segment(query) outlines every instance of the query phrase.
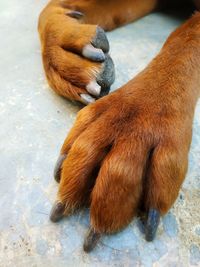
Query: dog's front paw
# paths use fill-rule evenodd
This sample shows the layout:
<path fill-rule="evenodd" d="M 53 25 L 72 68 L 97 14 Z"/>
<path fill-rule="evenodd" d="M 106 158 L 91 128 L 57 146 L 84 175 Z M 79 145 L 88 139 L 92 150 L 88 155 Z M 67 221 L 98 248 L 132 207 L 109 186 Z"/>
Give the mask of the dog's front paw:
<path fill-rule="evenodd" d="M 168 211 L 176 199 L 186 173 L 188 161 L 187 157 L 191 139 L 192 116 L 188 116 L 190 110 L 180 102 L 178 109 L 167 93 L 164 99 L 159 90 L 150 93 L 149 87 L 145 88 L 141 78 L 141 82 L 129 83 L 123 88 L 101 99 L 80 111 L 74 126 L 65 141 L 61 151 L 61 155 L 56 168 L 55 174 L 57 181 L 61 177 L 56 206 L 62 204 L 62 212 L 54 206 L 51 216 L 57 220 L 63 216 L 84 205 L 90 204 L 91 229 L 84 246 L 88 251 L 94 246 L 89 242 L 95 242 L 100 233 L 111 233 L 119 230 L 127 225 L 141 208 L 146 214 L 146 240 L 151 241 L 155 236 L 160 217 Z M 166 92 L 164 87 L 161 92 Z"/>
<path fill-rule="evenodd" d="M 53 14 L 43 27 L 41 18 L 39 26 L 42 48 L 42 54 L 44 66 L 47 78 L 50 85 L 57 93 L 70 99 L 79 101 L 85 104 L 89 104 L 104 95 L 108 94 L 111 85 L 114 81 L 115 75 L 113 62 L 108 54 L 109 50 L 109 43 L 103 29 L 98 26 L 78 23 L 82 15 L 80 12 L 68 10 L 65 14 Z"/>

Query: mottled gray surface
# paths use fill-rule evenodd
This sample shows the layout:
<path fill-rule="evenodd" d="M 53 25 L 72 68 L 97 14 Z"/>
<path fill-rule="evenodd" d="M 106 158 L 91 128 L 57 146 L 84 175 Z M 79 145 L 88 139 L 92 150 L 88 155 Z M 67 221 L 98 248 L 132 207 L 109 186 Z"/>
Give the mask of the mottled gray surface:
<path fill-rule="evenodd" d="M 37 19 L 39 12 L 44 5 L 46 1 L 16 0 L 0 0 L 0 29 L 1 35 L 0 48 L 0 119 L 1 123 L 0 134 L 0 211 L 0 267 L 27 267 L 46 266 L 50 267 L 97 266 L 167 266 L 171 267 L 200 266 L 200 215 L 199 208 L 200 190 L 200 102 L 197 107 L 195 116 L 193 140 L 190 155 L 190 167 L 184 184 L 179 197 L 170 213 L 162 220 L 156 240 L 148 244 L 139 230 L 137 220 L 133 221 L 130 226 L 122 232 L 110 237 L 105 237 L 95 251 L 88 255 L 82 252 L 82 245 L 83 237 L 88 226 L 88 212 L 83 212 L 66 219 L 57 224 L 51 223 L 48 218 L 49 211 L 56 195 L 57 185 L 52 176 L 53 168 L 61 145 L 74 120 L 79 107 L 57 96 L 48 86 L 45 80 L 41 63 L 39 42 L 37 34 Z M 114 89 L 121 85 L 142 69 L 158 51 L 166 37 L 181 21 L 170 16 L 158 14 L 153 14 L 137 22 L 108 34 L 112 49 L 112 55 L 117 67 L 116 73 L 117 79 L 113 87 Z"/>

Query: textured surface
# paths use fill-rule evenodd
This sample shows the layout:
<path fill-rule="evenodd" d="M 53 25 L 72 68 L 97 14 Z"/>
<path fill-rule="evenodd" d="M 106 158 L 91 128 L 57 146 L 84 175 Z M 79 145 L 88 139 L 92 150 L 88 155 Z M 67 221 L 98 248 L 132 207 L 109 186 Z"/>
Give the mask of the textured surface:
<path fill-rule="evenodd" d="M 48 88 L 44 75 L 41 63 L 39 42 L 37 34 L 37 19 L 39 12 L 47 1 L 16 0 L 1 0 L 0 7 L 0 29 L 1 33 L 0 52 L 0 119 L 1 123 L 0 134 L 0 208 L 1 212 L 0 221 L 0 266 L 20 267 L 45 266 L 51 267 L 92 266 L 171 266 L 200 266 L 200 216 L 199 209 L 200 189 L 200 102 L 197 107 L 194 125 L 193 141 L 190 154 L 190 166 L 187 177 L 179 197 L 169 214 L 161 222 L 156 240 L 151 243 L 147 243 L 139 229 L 137 220 L 133 221 L 131 225 L 122 232 L 109 237 L 105 237 L 95 251 L 88 255 L 82 252 L 83 237 L 88 226 L 88 212 L 84 211 L 64 220 L 57 224 L 51 223 L 48 218 L 50 208 L 55 198 L 57 186 L 52 177 L 53 169 L 61 145 L 74 120 L 79 107 L 61 98 Z M 142 69 L 159 50 L 166 37 L 175 27 L 181 23 L 181 19 L 176 19 L 172 16 L 160 14 L 152 14 L 137 22 L 108 34 L 112 49 L 111 53 L 117 67 L 115 89 L 131 78 Z"/>

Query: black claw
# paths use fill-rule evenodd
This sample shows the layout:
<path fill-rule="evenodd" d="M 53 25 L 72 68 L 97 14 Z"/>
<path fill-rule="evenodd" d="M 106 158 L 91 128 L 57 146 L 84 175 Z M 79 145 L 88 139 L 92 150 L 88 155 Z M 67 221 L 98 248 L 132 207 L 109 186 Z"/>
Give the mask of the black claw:
<path fill-rule="evenodd" d="M 101 87 L 101 92 L 100 97 L 101 97 L 108 94 L 110 90 L 110 87 L 113 83 L 115 79 L 115 70 L 113 61 L 109 55 L 106 55 L 106 58 L 104 62 L 104 66 L 103 70 L 97 78 L 97 82 Z"/>
<path fill-rule="evenodd" d="M 94 249 L 98 242 L 101 236 L 101 234 L 95 232 L 94 229 L 91 228 L 89 229 L 84 241 L 83 247 L 84 251 L 88 253 L 92 251 Z"/>
<path fill-rule="evenodd" d="M 96 31 L 96 35 L 92 41 L 93 42 L 91 42 L 94 47 L 102 49 L 104 53 L 108 53 L 109 51 L 109 43 L 106 35 L 104 31 L 101 27 L 98 26 Z"/>
<path fill-rule="evenodd" d="M 61 169 L 63 161 L 65 160 L 67 155 L 65 154 L 61 154 L 63 155 L 60 155 L 56 163 L 54 170 L 54 179 L 59 183 L 60 181 Z"/>
<path fill-rule="evenodd" d="M 150 209 L 148 213 L 148 216 L 146 224 L 145 235 L 145 239 L 148 241 L 153 241 L 153 240 L 155 237 L 159 223 L 160 219 L 160 214 L 158 210 L 154 209 Z"/>
<path fill-rule="evenodd" d="M 69 11 L 71 12 L 67 12 L 66 15 L 73 18 L 78 19 L 82 18 L 84 15 L 82 12 L 76 11 Z"/>
<path fill-rule="evenodd" d="M 65 209 L 65 205 L 61 202 L 55 202 L 50 213 L 50 219 L 52 222 L 56 222 L 60 220 L 63 217 Z"/>

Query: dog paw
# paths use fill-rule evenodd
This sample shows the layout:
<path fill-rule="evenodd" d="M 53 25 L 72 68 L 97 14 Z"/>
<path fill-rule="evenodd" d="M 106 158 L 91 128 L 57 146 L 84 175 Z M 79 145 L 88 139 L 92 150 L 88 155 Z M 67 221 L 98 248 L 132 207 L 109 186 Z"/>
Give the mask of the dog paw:
<path fill-rule="evenodd" d="M 158 91 L 154 92 L 153 99 L 148 87 L 144 87 L 143 78 L 138 82 L 130 82 L 122 88 L 86 107 L 80 111 L 73 127 L 65 141 L 61 150 L 61 155 L 56 168 L 56 179 L 60 181 L 56 204 L 61 202 L 64 207 L 60 218 L 85 205 L 90 205 L 90 221 L 92 230 L 86 238 L 84 248 L 88 252 L 94 247 L 91 243 L 93 239 L 95 245 L 101 234 L 115 232 L 128 225 L 136 214 L 142 210 L 146 214 L 145 233 L 146 241 L 152 241 L 155 237 L 160 218 L 170 209 L 176 199 L 187 170 L 188 155 L 191 139 L 192 120 L 186 120 L 189 111 L 181 101 L 178 109 L 174 106 L 174 102 L 169 100 L 171 96 L 167 95 L 164 99 Z M 161 88 L 162 92 L 166 92 L 165 88 Z"/>
<path fill-rule="evenodd" d="M 79 23 L 79 19 L 83 16 L 81 12 L 68 10 L 65 14 L 62 14 L 52 16 L 48 23 L 44 27 L 41 34 L 42 50 L 43 63 L 48 81 L 51 87 L 59 94 L 70 99 L 79 101 L 84 104 L 88 104 L 93 102 L 97 99 L 109 93 L 110 87 L 114 81 L 115 77 L 114 65 L 112 60 L 108 53 L 109 51 L 109 42 L 103 29 L 98 26 Z"/>

